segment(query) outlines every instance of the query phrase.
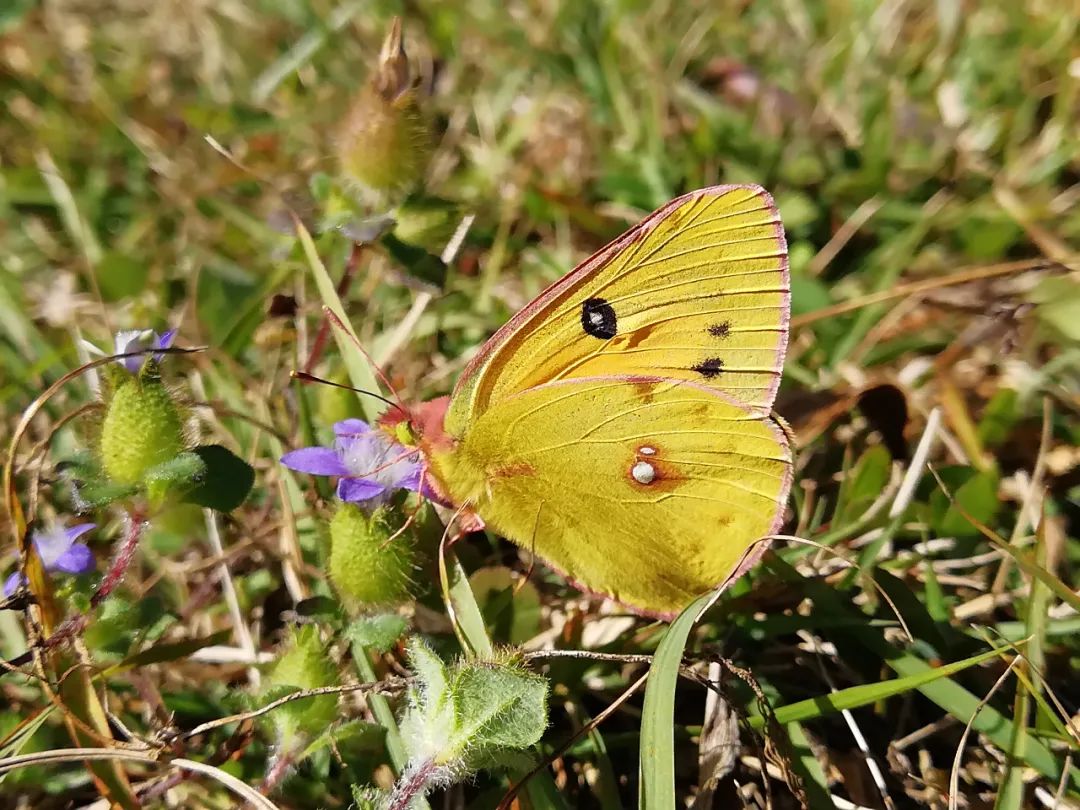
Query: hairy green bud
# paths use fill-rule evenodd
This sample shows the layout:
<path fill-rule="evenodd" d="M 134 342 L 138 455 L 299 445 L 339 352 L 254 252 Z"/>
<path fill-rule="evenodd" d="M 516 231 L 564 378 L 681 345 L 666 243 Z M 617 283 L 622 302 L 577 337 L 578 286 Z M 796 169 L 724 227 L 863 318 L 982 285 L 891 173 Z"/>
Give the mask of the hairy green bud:
<path fill-rule="evenodd" d="M 332 686 L 338 684 L 338 669 L 329 657 L 315 625 L 306 625 L 295 630 L 286 644 L 285 651 L 271 669 L 267 679 L 267 697 L 275 699 L 296 691 Z M 272 712 L 270 716 L 282 742 L 286 746 L 298 736 L 311 737 L 322 733 L 337 717 L 337 695 L 330 694 L 299 699 L 286 703 Z"/>
<path fill-rule="evenodd" d="M 357 504 L 345 502 L 340 505 L 330 524 L 331 543 L 328 574 L 338 595 L 348 608 L 364 610 L 392 607 L 411 600 L 412 573 L 415 567 L 415 548 L 411 532 L 406 531 L 394 536 L 401 524 L 401 518 L 388 508 L 380 507 L 368 516 Z"/>
<path fill-rule="evenodd" d="M 185 450 L 185 443 L 182 419 L 175 401 L 159 378 L 144 375 L 129 378 L 116 387 L 109 400 L 101 431 L 99 447 L 102 466 L 112 480 L 126 484 L 136 484 L 141 482 L 148 470 L 172 459 Z"/>
<path fill-rule="evenodd" d="M 420 93 L 412 79 L 402 40 L 400 19 L 395 19 L 383 44 L 378 65 L 369 80 L 360 91 L 343 120 L 336 139 L 337 158 L 344 178 L 372 202 L 396 202 L 422 181 L 432 150 L 432 139 L 427 117 L 419 105 Z"/>

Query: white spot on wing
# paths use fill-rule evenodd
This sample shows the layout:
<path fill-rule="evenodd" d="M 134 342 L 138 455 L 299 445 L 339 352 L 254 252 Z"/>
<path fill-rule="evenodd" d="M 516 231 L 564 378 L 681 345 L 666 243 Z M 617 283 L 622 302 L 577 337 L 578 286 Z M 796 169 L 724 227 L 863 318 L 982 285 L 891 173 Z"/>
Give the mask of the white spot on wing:
<path fill-rule="evenodd" d="M 650 456 L 655 455 L 656 449 L 650 446 L 643 446 L 637 451 L 642 455 Z"/>
<path fill-rule="evenodd" d="M 638 483 L 648 485 L 655 479 L 656 471 L 652 464 L 646 461 L 639 461 L 631 468 L 631 475 Z"/>

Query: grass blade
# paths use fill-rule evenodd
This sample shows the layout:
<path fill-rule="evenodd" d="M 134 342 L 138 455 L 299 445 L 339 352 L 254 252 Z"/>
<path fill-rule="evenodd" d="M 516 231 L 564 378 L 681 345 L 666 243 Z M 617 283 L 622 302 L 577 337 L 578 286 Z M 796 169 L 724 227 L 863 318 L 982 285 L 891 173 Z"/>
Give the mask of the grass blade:
<path fill-rule="evenodd" d="M 674 760 L 674 704 L 675 688 L 685 648 L 690 632 L 700 616 L 717 599 L 718 593 L 714 591 L 701 596 L 682 612 L 671 624 L 660 642 L 650 668 L 642 715 L 640 748 L 641 778 L 639 793 L 639 807 L 643 810 L 674 810 L 676 806 Z"/>

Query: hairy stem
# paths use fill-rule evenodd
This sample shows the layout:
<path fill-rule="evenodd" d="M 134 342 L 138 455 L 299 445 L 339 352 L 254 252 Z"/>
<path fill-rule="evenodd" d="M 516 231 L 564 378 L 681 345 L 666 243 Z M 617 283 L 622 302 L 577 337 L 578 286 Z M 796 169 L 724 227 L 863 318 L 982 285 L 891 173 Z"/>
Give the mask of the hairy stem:
<path fill-rule="evenodd" d="M 98 588 L 90 599 L 91 608 L 96 608 L 115 590 L 127 572 L 147 523 L 142 511 L 134 510 L 127 514 L 128 531 L 116 552 Z M 82 633 L 92 620 L 89 614 L 77 614 L 63 621 L 50 636 L 41 642 L 43 649 L 52 649 L 66 640 Z M 31 655 L 29 651 L 6 663 L 12 666 L 18 666 L 30 660 Z"/>
<path fill-rule="evenodd" d="M 396 784 L 390 798 L 387 810 L 408 810 L 414 798 L 424 795 L 427 791 L 430 780 L 436 768 L 435 763 L 431 760 L 426 760 L 417 766 L 406 769 Z"/>
<path fill-rule="evenodd" d="M 296 761 L 294 752 L 283 750 L 273 759 L 259 790 L 264 795 L 269 795 L 282 781 Z"/>
<path fill-rule="evenodd" d="M 127 534 L 117 550 L 98 588 L 91 597 L 90 601 L 91 607 L 97 607 L 112 593 L 125 576 L 136 551 L 144 529 L 148 525 L 142 512 L 138 510 L 133 510 L 127 514 L 128 529 Z"/>

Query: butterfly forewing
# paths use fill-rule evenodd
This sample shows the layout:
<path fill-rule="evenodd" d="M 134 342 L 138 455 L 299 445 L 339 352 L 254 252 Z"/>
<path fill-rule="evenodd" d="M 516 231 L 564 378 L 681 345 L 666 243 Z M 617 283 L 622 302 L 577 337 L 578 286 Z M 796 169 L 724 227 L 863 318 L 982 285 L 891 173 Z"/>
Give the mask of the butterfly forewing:
<path fill-rule="evenodd" d="M 688 381 L 724 392 L 761 415 L 768 412 L 774 400 L 787 341 L 789 296 L 786 242 L 772 198 L 758 186 L 720 186 L 693 192 L 668 204 L 584 263 L 525 308 L 490 340 L 459 382 L 447 420 L 447 430 L 458 435 L 478 415 L 509 396 L 549 382 L 581 378 L 636 375 Z"/>

